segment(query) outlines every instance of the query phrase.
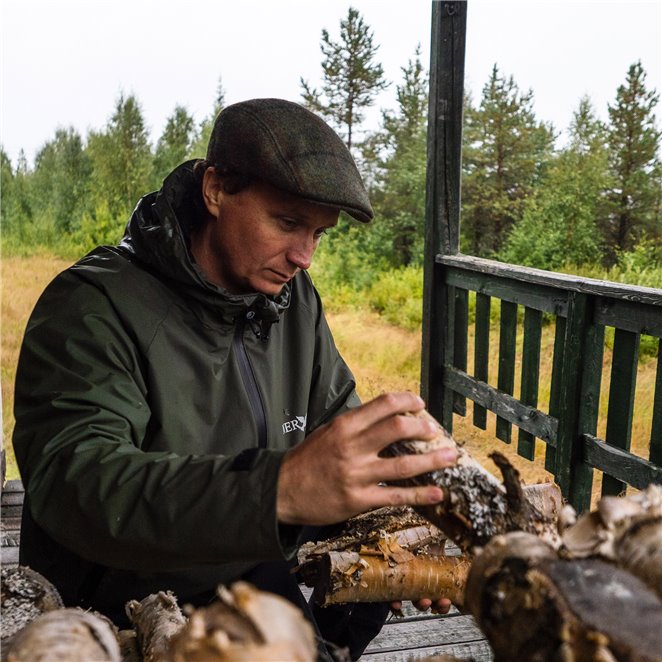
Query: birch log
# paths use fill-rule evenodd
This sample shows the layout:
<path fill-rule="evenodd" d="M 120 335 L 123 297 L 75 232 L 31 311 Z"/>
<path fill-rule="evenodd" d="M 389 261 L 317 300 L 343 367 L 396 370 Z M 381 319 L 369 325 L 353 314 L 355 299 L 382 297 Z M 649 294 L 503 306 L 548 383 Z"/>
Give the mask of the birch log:
<path fill-rule="evenodd" d="M 77 608 L 59 609 L 45 613 L 39 616 L 17 634 L 7 652 L 7 662 L 121 662 L 120 648 L 114 627 L 108 619 L 98 614 L 87 612 Z"/>

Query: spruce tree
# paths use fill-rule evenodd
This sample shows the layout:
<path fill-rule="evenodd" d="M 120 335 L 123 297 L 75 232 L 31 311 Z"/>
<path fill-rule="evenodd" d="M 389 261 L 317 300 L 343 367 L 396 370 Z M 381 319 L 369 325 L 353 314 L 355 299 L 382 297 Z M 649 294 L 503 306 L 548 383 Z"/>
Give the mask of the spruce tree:
<path fill-rule="evenodd" d="M 189 153 L 189 158 L 205 158 L 208 144 L 216 117 L 225 106 L 225 91 L 222 82 L 222 78 L 219 77 L 217 88 L 215 101 L 210 115 L 203 120 L 200 125 L 197 134 L 192 141 Z"/>
<path fill-rule="evenodd" d="M 537 121 L 533 108 L 533 91 L 521 92 L 512 77 L 502 76 L 495 64 L 489 80 L 484 87 L 479 108 L 475 109 L 469 101 L 466 106 L 463 158 L 463 175 L 462 244 L 464 252 L 486 257 L 497 256 L 512 227 L 522 218 L 525 202 L 542 172 L 552 150 L 554 138 L 552 127 Z"/>
<path fill-rule="evenodd" d="M 421 62 L 419 45 L 412 60 L 402 69 L 403 81 L 397 88 L 397 112 L 387 111 L 382 112 L 382 129 L 372 140 L 374 152 L 381 152 L 377 162 L 376 186 L 372 196 L 376 213 L 381 221 L 374 231 L 380 238 L 381 252 L 389 252 L 388 256 L 393 266 L 404 266 L 421 261 L 424 233 L 426 169 L 428 90 L 427 75 Z"/>
<path fill-rule="evenodd" d="M 610 210 L 603 220 L 603 232 L 608 251 L 608 261 L 613 263 L 620 252 L 632 249 L 639 240 L 647 236 L 657 240 L 662 236 L 657 209 L 659 205 L 659 179 L 655 176 L 659 166 L 659 145 L 661 134 L 656 125 L 654 109 L 660 98 L 655 91 L 646 89 L 646 74 L 640 61 L 629 67 L 625 84 L 618 87 L 614 104 L 609 106 L 609 162 L 613 185 L 609 192 Z"/>
<path fill-rule="evenodd" d="M 388 86 L 383 73 L 383 68 L 375 59 L 379 46 L 373 44 L 373 32 L 365 22 L 358 11 L 350 7 L 346 18 L 340 22 L 340 37 L 338 41 L 333 40 L 326 29 L 322 30 L 321 50 L 323 55 L 322 67 L 323 71 L 323 80 L 321 92 L 313 88 L 301 77 L 300 81 L 304 104 L 310 109 L 323 115 L 343 134 L 349 150 L 357 143 L 356 136 L 358 128 L 364 117 L 364 109 L 372 105 L 377 94 Z"/>
<path fill-rule="evenodd" d="M 168 118 L 163 132 L 157 143 L 154 156 L 153 167 L 154 177 L 153 186 L 156 188 L 160 187 L 162 180 L 177 166 L 185 161 L 191 149 L 195 131 L 195 123 L 194 119 L 183 106 L 177 105 L 174 110 L 172 115 Z"/>

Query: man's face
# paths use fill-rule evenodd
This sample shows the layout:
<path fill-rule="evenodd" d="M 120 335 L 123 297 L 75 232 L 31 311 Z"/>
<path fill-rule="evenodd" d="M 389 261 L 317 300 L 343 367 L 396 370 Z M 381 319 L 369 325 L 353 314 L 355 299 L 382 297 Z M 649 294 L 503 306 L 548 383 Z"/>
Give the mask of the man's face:
<path fill-rule="evenodd" d="M 285 284 L 301 270 L 310 268 L 314 253 L 325 230 L 336 225 L 339 213 L 337 209 L 309 202 L 264 183 L 256 183 L 235 194 L 225 194 L 213 173 L 206 173 L 204 190 L 206 205 L 213 219 L 192 236 L 191 248 L 195 259 L 210 279 L 234 294 L 258 292 L 274 296 L 279 294 Z"/>

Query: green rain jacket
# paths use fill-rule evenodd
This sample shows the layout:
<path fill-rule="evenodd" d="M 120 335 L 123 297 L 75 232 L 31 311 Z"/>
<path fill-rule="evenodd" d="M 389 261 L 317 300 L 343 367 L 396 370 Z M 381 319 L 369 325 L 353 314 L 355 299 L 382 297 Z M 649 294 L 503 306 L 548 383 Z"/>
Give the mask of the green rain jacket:
<path fill-rule="evenodd" d="M 26 492 L 23 518 L 20 562 L 40 571 L 58 587 L 66 604 L 90 606 L 108 614 L 123 609 L 124 602 L 160 590 L 172 589 L 182 601 L 234 579 L 261 561 L 292 557 L 299 528 L 279 525 L 276 518 L 277 477 L 284 454 L 315 428 L 358 403 L 353 376 L 336 349 L 316 291 L 305 271 L 298 274 L 276 300 L 260 294 L 236 296 L 209 282 L 191 259 L 187 238 L 195 204 L 192 161 L 171 172 L 160 192 L 149 194 L 138 203 L 119 247 L 100 247 L 54 279 L 39 300 L 27 327 L 17 372 L 14 446 Z"/>

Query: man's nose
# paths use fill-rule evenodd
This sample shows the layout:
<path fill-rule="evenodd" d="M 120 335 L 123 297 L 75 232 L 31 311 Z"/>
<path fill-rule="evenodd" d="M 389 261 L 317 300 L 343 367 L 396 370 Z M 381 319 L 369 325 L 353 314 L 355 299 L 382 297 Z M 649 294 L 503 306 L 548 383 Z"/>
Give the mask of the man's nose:
<path fill-rule="evenodd" d="M 306 238 L 301 238 L 294 242 L 289 248 L 287 256 L 288 260 L 298 268 L 302 270 L 306 270 L 311 266 L 313 256 L 316 250 L 317 244 L 314 238 L 304 237 Z"/>

